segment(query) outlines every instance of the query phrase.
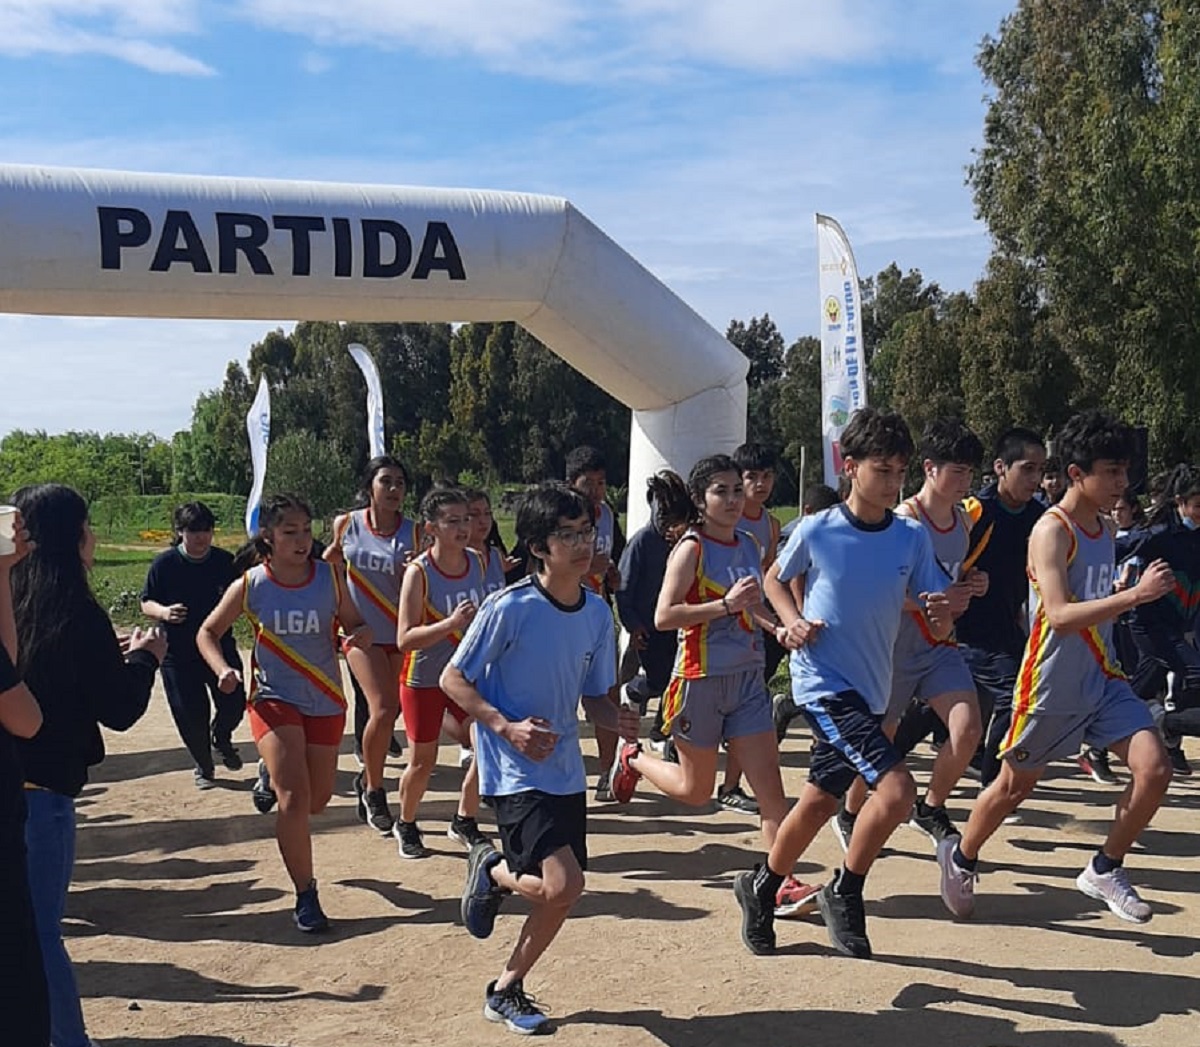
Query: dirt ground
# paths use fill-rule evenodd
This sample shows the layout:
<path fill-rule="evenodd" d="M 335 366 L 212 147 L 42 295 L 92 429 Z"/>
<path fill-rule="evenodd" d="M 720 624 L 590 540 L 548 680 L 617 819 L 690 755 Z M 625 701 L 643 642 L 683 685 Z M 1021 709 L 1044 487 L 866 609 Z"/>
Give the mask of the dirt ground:
<path fill-rule="evenodd" d="M 1025 825 L 1003 828 L 986 852 L 975 920 L 956 925 L 941 906 L 931 845 L 922 834 L 902 826 L 868 882 L 868 920 L 876 958 L 868 964 L 836 955 L 818 918 L 779 922 L 780 955 L 755 959 L 741 945 L 730 879 L 760 852 L 755 819 L 723 811 L 688 810 L 645 789 L 628 808 L 591 807 L 589 891 L 526 986 L 549 1008 L 560 1047 L 761 1044 L 1018 1047 L 1200 1044 L 1200 833 L 1200 778 L 1174 783 L 1167 804 L 1127 864 L 1157 914 L 1145 928 L 1123 923 L 1077 892 L 1072 880 L 1099 842 L 1116 793 L 1063 764 L 1027 804 Z M 80 800 L 77 863 L 66 928 L 91 1034 L 103 1047 L 285 1047 L 500 1044 L 514 1037 L 481 1018 L 483 986 L 498 973 L 517 929 L 522 905 L 508 901 L 490 941 L 473 941 L 457 922 L 465 851 L 444 835 L 458 783 L 457 749 L 446 748 L 420 818 L 436 855 L 424 861 L 399 860 L 394 842 L 366 832 L 352 813 L 350 737 L 345 740 L 335 799 L 315 824 L 315 856 L 324 907 L 336 924 L 330 935 L 307 938 L 290 923 L 292 895 L 273 841 L 273 816 L 257 815 L 249 801 L 254 749 L 244 724 L 236 736 L 248 766 L 237 774 L 218 769 L 219 788 L 198 793 L 160 690 L 147 717 L 126 735 L 109 735 L 109 755 Z M 809 737 L 797 724 L 783 747 L 785 787 L 794 796 L 803 778 Z M 841 855 L 831 832 L 823 832 L 797 871 L 808 879 L 824 877 Z M 949 806 L 963 820 L 975 786 L 970 783 Z M 927 773 L 930 755 L 923 748 L 912 762 L 919 780 Z M 400 764 L 389 760 L 389 790 L 394 791 Z"/>

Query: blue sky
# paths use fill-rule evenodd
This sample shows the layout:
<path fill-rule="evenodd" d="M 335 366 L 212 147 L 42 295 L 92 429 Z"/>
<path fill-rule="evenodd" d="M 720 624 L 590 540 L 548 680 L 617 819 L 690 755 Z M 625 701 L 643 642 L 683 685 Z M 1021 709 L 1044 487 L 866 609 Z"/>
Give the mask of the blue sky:
<path fill-rule="evenodd" d="M 981 136 L 985 87 L 973 62 L 978 44 L 1014 6 L 1014 0 L 974 0 L 960 4 L 917 0 L 629 0 L 210 0 L 0 0 L 0 157 L 6 162 L 171 172 L 517 190 L 564 195 L 717 328 L 769 311 L 787 340 L 818 331 L 814 211 L 836 216 L 850 235 L 863 276 L 894 262 L 952 290 L 972 287 L 990 251 L 985 228 L 975 220 L 963 173 Z M 15 428 L 172 432 L 187 426 L 196 394 L 221 383 L 226 361 L 245 358 L 268 324 L 0 316 L 1 434 Z"/>

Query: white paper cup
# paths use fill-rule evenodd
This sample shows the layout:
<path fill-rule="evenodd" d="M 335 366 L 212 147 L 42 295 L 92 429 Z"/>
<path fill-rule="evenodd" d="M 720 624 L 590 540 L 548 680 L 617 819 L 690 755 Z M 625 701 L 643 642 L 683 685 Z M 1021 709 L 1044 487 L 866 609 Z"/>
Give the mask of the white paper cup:
<path fill-rule="evenodd" d="M 6 555 L 15 552 L 15 528 L 16 518 L 19 511 L 15 506 L 7 505 L 0 505 L 0 555 Z"/>

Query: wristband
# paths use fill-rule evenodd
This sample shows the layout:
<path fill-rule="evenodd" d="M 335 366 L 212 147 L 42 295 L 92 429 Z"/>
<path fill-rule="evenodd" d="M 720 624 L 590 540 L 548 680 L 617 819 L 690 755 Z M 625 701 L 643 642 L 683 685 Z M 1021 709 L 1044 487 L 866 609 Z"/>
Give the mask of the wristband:
<path fill-rule="evenodd" d="M 722 605 L 724 609 L 726 616 L 732 616 L 733 613 L 730 608 L 728 604 L 726 596 L 722 595 L 721 600 Z"/>

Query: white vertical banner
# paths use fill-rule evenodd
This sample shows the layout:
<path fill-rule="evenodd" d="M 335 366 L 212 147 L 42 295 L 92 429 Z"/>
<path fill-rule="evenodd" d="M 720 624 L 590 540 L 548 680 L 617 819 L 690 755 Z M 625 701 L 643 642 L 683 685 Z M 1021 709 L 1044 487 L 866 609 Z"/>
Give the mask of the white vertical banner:
<path fill-rule="evenodd" d="M 367 386 L 366 419 L 370 458 L 375 458 L 385 454 L 384 411 L 383 396 L 379 375 L 375 362 L 364 346 L 358 343 L 350 343 L 347 348 L 363 375 Z"/>
<path fill-rule="evenodd" d="M 252 539 L 258 532 L 259 512 L 265 479 L 267 463 L 267 455 L 270 436 L 270 394 L 265 376 L 262 376 L 254 400 L 246 417 L 246 423 L 253 469 L 253 482 L 246 508 L 245 524 L 247 533 Z"/>
<path fill-rule="evenodd" d="M 851 414 L 867 404 L 866 365 L 861 335 L 861 301 L 857 269 L 849 241 L 841 227 L 832 217 L 816 214 L 819 261 L 819 287 L 821 307 L 821 400 L 825 482 L 836 490 L 842 470 L 840 436 Z"/>

